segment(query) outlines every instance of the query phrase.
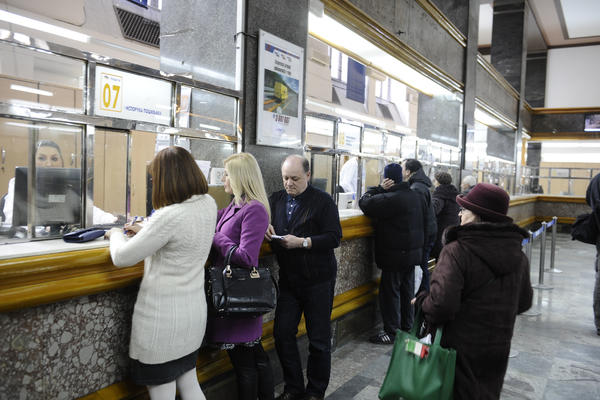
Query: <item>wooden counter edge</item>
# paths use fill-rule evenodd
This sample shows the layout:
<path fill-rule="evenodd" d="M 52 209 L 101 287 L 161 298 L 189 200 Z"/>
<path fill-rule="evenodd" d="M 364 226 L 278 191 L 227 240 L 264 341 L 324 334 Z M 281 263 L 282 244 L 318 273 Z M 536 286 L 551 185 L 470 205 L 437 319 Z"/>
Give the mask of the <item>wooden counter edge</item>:
<path fill-rule="evenodd" d="M 134 267 L 122 268 L 114 267 L 107 247 L 97 249 L 80 250 L 34 256 L 0 260 L 0 312 L 4 312 L 102 292 L 120 288 L 133 284 L 141 279 L 143 271 L 143 262 Z M 373 231 L 369 219 L 363 215 L 340 220 L 343 233 L 342 241 L 371 235 Z M 272 254 L 269 244 L 265 241 L 261 247 L 261 257 Z"/>

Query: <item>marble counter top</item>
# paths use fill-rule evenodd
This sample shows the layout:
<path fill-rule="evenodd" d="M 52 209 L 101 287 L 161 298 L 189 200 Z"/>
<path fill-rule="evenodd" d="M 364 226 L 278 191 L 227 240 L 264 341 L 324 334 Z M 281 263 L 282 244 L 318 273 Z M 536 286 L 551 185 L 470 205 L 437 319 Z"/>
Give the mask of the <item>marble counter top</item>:
<path fill-rule="evenodd" d="M 84 243 L 67 243 L 60 239 L 40 240 L 28 242 L 1 244 L 0 247 L 0 260 L 5 259 L 17 258 L 42 255 L 46 254 L 59 253 L 80 250 L 86 250 L 105 247 L 108 247 L 109 241 L 99 237 L 98 239 Z"/>

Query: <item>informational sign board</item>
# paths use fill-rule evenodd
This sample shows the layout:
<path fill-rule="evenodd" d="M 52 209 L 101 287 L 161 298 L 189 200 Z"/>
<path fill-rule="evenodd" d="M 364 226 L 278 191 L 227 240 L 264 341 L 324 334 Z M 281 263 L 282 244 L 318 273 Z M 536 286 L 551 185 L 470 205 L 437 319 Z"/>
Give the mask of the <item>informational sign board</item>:
<path fill-rule="evenodd" d="M 169 125 L 171 118 L 171 83 L 102 66 L 96 66 L 94 115 L 102 116 Z"/>
<path fill-rule="evenodd" d="M 301 147 L 302 118 L 303 104 L 303 85 L 304 49 L 266 32 L 261 30 L 259 34 L 259 42 L 257 104 L 257 144 L 284 147 L 297 148 Z"/>

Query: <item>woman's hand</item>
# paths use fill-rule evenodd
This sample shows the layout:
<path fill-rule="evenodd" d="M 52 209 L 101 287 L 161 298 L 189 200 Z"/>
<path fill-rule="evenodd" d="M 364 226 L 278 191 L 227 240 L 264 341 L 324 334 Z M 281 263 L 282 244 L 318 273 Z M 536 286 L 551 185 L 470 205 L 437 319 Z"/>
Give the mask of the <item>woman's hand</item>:
<path fill-rule="evenodd" d="M 120 228 L 113 228 L 105 232 L 104 239 L 110 239 L 111 235 L 116 231 L 120 231 Z"/>
<path fill-rule="evenodd" d="M 138 233 L 143 227 L 143 222 L 136 222 L 132 224 L 128 224 L 124 225 L 124 229 L 125 233 L 128 237 L 131 237 Z"/>

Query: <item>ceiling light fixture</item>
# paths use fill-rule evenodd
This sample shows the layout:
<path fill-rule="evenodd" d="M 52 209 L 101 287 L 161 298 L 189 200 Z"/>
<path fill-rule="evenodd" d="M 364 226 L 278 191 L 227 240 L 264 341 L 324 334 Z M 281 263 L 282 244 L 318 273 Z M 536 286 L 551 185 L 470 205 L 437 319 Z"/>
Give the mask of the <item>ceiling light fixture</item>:
<path fill-rule="evenodd" d="M 90 36 L 68 29 L 53 25 L 37 20 L 2 10 L 0 10 L 0 21 L 4 21 L 13 24 L 36 30 L 45 32 L 73 40 L 86 43 L 90 41 Z"/>
<path fill-rule="evenodd" d="M 35 94 L 43 96 L 53 96 L 53 92 L 33 88 L 25 86 L 13 84 L 11 84 L 10 87 L 11 90 L 19 91 L 24 92 Z"/>

